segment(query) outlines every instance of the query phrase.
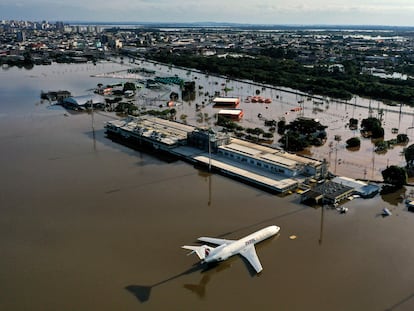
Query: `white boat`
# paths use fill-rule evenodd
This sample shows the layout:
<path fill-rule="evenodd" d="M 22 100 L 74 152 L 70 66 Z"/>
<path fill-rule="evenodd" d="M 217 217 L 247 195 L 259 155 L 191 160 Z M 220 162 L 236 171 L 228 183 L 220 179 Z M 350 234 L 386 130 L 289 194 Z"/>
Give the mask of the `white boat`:
<path fill-rule="evenodd" d="M 385 216 L 391 216 L 392 215 L 391 211 L 387 208 L 384 208 L 382 211 L 382 215 Z"/>
<path fill-rule="evenodd" d="M 342 214 L 344 214 L 348 212 L 348 208 L 343 206 L 339 207 L 336 209 Z"/>

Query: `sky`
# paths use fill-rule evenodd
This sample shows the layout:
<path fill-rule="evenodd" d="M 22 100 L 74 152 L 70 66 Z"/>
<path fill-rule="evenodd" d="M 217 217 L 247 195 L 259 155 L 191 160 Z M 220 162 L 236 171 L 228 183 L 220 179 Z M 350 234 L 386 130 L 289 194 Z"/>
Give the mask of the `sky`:
<path fill-rule="evenodd" d="M 61 21 L 129 22 L 179 22 L 183 23 L 196 22 L 222 22 L 256 24 L 289 25 L 377 25 L 400 26 L 414 26 L 414 0 L 270 0 L 114 0 L 110 1 L 106 0 L 0 0 L 0 20 Z"/>

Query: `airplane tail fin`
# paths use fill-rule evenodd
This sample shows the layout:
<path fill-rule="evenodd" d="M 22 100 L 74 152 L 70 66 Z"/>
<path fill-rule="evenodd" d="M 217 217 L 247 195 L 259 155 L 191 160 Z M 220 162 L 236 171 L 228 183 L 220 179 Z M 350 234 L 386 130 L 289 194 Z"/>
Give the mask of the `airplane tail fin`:
<path fill-rule="evenodd" d="M 208 255 L 213 248 L 206 245 L 196 246 L 191 246 L 185 245 L 181 247 L 184 249 L 190 250 L 193 251 L 188 254 L 189 255 L 196 253 L 201 260 L 205 259 L 206 255 L 207 257 Z"/>

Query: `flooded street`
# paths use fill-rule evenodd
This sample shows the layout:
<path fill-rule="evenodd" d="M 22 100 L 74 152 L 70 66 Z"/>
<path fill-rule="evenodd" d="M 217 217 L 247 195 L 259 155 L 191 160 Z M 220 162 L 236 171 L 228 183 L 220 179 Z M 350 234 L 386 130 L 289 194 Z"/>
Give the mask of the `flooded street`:
<path fill-rule="evenodd" d="M 68 112 L 58 107 L 39 102 L 40 91 L 67 89 L 75 95 L 82 95 L 101 82 L 109 83 L 110 79 L 91 78 L 92 74 L 121 70 L 127 67 L 111 63 L 97 64 L 37 66 L 32 70 L 12 68 L 0 71 L 0 140 L 1 144 L 0 161 L 2 176 L 0 192 L 0 260 L 0 310 L 206 310 L 210 309 L 269 310 L 414 310 L 414 242 L 414 214 L 407 211 L 401 197 L 410 187 L 397 194 L 365 200 L 355 199 L 345 204 L 350 210 L 345 216 L 332 209 L 315 209 L 299 204 L 299 196 L 295 194 L 282 198 L 218 175 L 211 175 L 180 161 L 168 163 L 147 154 L 129 149 L 105 138 L 103 125 L 115 115 L 105 112 L 94 113 L 94 131 L 90 114 Z M 372 142 L 364 139 L 359 152 L 349 152 L 343 146 L 345 139 L 357 134 L 344 127 L 342 119 L 352 114 L 365 119 L 365 109 L 330 103 L 325 114 L 316 114 L 321 122 L 342 135 L 342 141 L 332 147 L 327 145 L 334 138 L 329 130 L 329 140 L 325 146 L 310 149 L 312 156 L 320 155 L 331 159 L 331 172 L 336 158 L 336 173 L 358 178 L 366 177 L 376 179 L 386 163 L 401 165 L 404 160 L 400 155 L 402 147 L 398 146 L 381 156 L 372 153 Z M 251 276 L 245 262 L 240 257 L 234 257 L 206 271 L 199 269 L 196 256 L 186 256 L 187 251 L 180 248 L 184 244 L 193 244 L 198 236 L 207 236 L 237 239 L 271 224 L 281 226 L 280 235 L 257 246 L 257 254 L 265 270 L 258 276 Z M 283 114 L 298 103 L 294 94 L 284 93 L 279 104 L 275 98 L 271 105 L 243 103 L 241 108 L 247 109 L 243 126 L 255 125 L 258 112 L 269 118 L 295 118 L 293 113 Z M 391 138 L 391 128 L 400 121 L 400 132 L 409 131 L 413 116 L 386 112 L 384 116 L 387 139 Z M 189 122 L 197 119 L 193 101 L 177 108 L 179 114 L 187 113 Z M 251 91 L 230 81 L 228 85 L 245 97 Z M 389 208 L 394 215 L 385 218 L 380 215 L 383 207 Z M 310 107 L 304 107 L 304 116 L 315 115 Z M 211 82 L 209 91 L 213 92 L 221 85 Z M 276 97 L 278 91 L 265 90 L 267 96 Z M 207 105 L 203 111 L 212 116 L 214 109 Z"/>
<path fill-rule="evenodd" d="M 142 67 L 152 70 L 161 75 L 175 75 L 196 82 L 196 98 L 192 101 L 183 103 L 177 107 L 177 120 L 182 115 L 187 116 L 188 123 L 203 126 L 212 126 L 215 121 L 215 114 L 220 110 L 209 105 L 209 97 L 214 95 L 239 97 L 241 101 L 239 108 L 244 109 L 244 118 L 240 121 L 240 125 L 246 128 L 263 127 L 265 119 L 278 121 L 283 118 L 289 123 L 300 116 L 318 119 L 322 125 L 327 126 L 328 139 L 323 146 L 310 148 L 302 153 L 320 160 L 326 159 L 330 165 L 330 171 L 338 175 L 342 174 L 354 178 L 374 180 L 382 180 L 381 172 L 389 165 L 405 166 L 405 159 L 402 153 L 404 145 L 396 145 L 383 154 L 374 152 L 375 142 L 368 138 L 362 138 L 358 129 L 350 131 L 348 124 L 350 118 L 358 119 L 358 126 L 362 120 L 371 116 L 382 120 L 382 125 L 385 131 L 385 140 L 396 138 L 397 134 L 392 133 L 393 128 L 398 129 L 398 133 L 403 133 L 408 135 L 411 144 L 414 139 L 414 108 L 400 105 L 390 106 L 378 101 L 356 97 L 346 103 L 326 98 L 310 98 L 303 95 L 293 94 L 292 90 L 236 81 L 195 72 L 143 62 L 136 62 Z M 361 147 L 357 150 L 347 150 L 346 145 L 346 140 L 355 136 L 361 137 Z M 258 91 L 263 98 L 268 98 L 272 100 L 272 104 L 246 102 L 246 98 L 256 95 Z M 273 144 L 277 147 L 280 136 L 275 132 Z M 138 99 L 137 104 L 145 106 L 147 102 Z M 291 112 L 292 108 L 303 108 L 299 111 Z M 206 114 L 208 118 L 201 118 L 199 113 Z M 196 112 L 196 104 L 203 108 Z M 334 139 L 335 136 L 341 137 L 339 141 Z M 280 91 L 285 89 L 291 92 Z"/>

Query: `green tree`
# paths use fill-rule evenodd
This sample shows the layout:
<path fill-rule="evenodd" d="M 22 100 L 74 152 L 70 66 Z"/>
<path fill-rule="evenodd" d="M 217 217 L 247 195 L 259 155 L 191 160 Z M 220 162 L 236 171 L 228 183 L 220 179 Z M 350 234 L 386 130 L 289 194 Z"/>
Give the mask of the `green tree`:
<path fill-rule="evenodd" d="M 346 146 L 347 148 L 360 147 L 361 141 L 359 137 L 353 137 L 349 139 L 346 142 Z"/>
<path fill-rule="evenodd" d="M 237 130 L 239 131 L 243 130 L 243 127 L 242 127 L 228 118 L 221 115 L 218 115 L 216 125 L 221 126 L 225 128 L 229 131 L 233 131 Z"/>
<path fill-rule="evenodd" d="M 377 118 L 373 117 L 368 117 L 370 118 L 363 119 L 361 122 L 361 127 L 365 130 L 370 131 L 375 127 L 380 127 L 381 125 L 380 121 Z"/>
<path fill-rule="evenodd" d="M 393 79 L 383 79 L 369 75 L 361 75 L 359 61 L 344 61 L 345 72 L 330 72 L 323 66 L 315 66 L 311 68 L 305 67 L 289 48 L 282 50 L 278 48 L 264 48 L 252 53 L 254 57 L 241 57 L 236 59 L 231 57 L 221 58 L 216 56 L 208 57 L 197 55 L 193 52 L 180 50 L 179 53 L 172 53 L 168 50 L 160 50 L 146 56 L 158 61 L 188 68 L 195 68 L 206 72 L 225 75 L 232 77 L 252 79 L 257 82 L 289 87 L 303 91 L 321 95 L 325 95 L 348 100 L 352 98 L 352 94 L 384 100 L 401 101 L 414 106 L 414 79 L 400 80 Z"/>
<path fill-rule="evenodd" d="M 286 134 L 279 139 L 279 143 L 281 143 L 283 148 L 286 150 L 295 152 L 304 150 L 309 145 L 304 137 L 302 137 L 296 132 L 288 131 Z"/>
<path fill-rule="evenodd" d="M 389 146 L 388 142 L 386 141 L 380 140 L 375 143 L 375 152 L 384 152 L 384 151 L 386 152 Z"/>
<path fill-rule="evenodd" d="M 135 91 L 136 89 L 135 83 L 131 82 L 126 82 L 125 84 L 124 82 L 123 89 L 124 92 L 128 90 Z"/>
<path fill-rule="evenodd" d="M 370 118 L 363 119 L 361 122 L 361 128 L 362 126 L 361 132 L 366 132 L 366 133 L 370 132 L 371 134 L 370 136 L 373 138 L 379 138 L 384 137 L 384 129 L 382 128 L 380 120 L 374 117 L 368 117 Z"/>
<path fill-rule="evenodd" d="M 384 129 L 385 128 L 379 127 L 374 127 L 372 130 L 372 138 L 380 138 L 384 137 L 385 132 Z"/>
<path fill-rule="evenodd" d="M 351 118 L 349 122 L 349 128 L 352 129 L 357 129 L 358 125 L 358 119 L 352 118 Z"/>
<path fill-rule="evenodd" d="M 283 135 L 286 129 L 286 121 L 284 120 L 280 120 L 277 124 L 277 130 L 278 134 Z"/>
<path fill-rule="evenodd" d="M 328 127 L 322 125 L 317 121 L 313 119 L 303 118 L 298 118 L 293 121 L 287 126 L 290 130 L 298 132 L 302 134 L 309 134 L 314 133 L 319 131 L 323 131 Z"/>
<path fill-rule="evenodd" d="M 409 139 L 408 135 L 406 134 L 398 134 L 397 137 L 397 143 L 403 144 L 408 143 Z"/>
<path fill-rule="evenodd" d="M 396 166 L 389 166 L 384 170 L 382 171 L 383 181 L 394 186 L 397 188 L 400 188 L 407 183 L 407 179 L 408 179 L 406 170 L 404 168 Z"/>
<path fill-rule="evenodd" d="M 175 119 L 177 112 L 175 108 L 171 108 L 169 111 L 170 119 Z"/>
<path fill-rule="evenodd" d="M 409 168 L 413 168 L 414 166 L 414 144 L 413 144 L 408 147 L 404 149 L 404 154 L 408 169 Z"/>

